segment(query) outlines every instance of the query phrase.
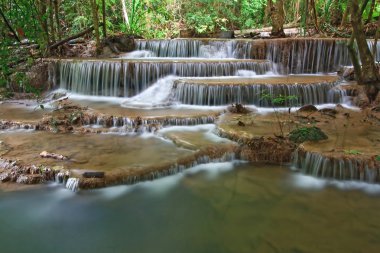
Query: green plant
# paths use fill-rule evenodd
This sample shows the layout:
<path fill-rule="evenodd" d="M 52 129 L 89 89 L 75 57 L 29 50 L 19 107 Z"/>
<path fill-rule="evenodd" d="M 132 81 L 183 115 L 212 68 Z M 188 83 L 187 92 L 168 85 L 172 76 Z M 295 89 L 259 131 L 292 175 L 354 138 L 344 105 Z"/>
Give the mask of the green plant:
<path fill-rule="evenodd" d="M 296 100 L 299 98 L 297 96 L 291 95 L 286 96 L 281 94 L 277 96 L 275 96 L 266 92 L 263 92 L 261 95 L 261 99 L 267 101 L 269 105 L 271 105 L 274 111 L 276 118 L 277 123 L 279 127 L 282 138 L 284 135 L 283 124 L 280 118 L 279 112 L 277 108 L 274 106 L 282 106 L 290 104 L 292 104 L 291 100 L 292 101 Z M 290 109 L 289 107 L 289 111 L 290 113 Z"/>
<path fill-rule="evenodd" d="M 58 120 L 56 118 L 52 117 L 49 122 L 50 127 L 52 128 L 54 132 L 58 132 Z"/>
<path fill-rule="evenodd" d="M 363 153 L 357 150 L 344 150 L 344 153 L 348 155 L 359 155 L 363 154 Z"/>
<path fill-rule="evenodd" d="M 311 127 L 300 127 L 290 132 L 289 137 L 290 140 L 297 143 L 301 143 L 307 141 L 315 141 L 324 140 L 328 138 L 328 137 L 320 128 L 313 126 Z"/>
<path fill-rule="evenodd" d="M 380 155 L 377 155 L 375 158 L 376 161 L 380 161 Z"/>

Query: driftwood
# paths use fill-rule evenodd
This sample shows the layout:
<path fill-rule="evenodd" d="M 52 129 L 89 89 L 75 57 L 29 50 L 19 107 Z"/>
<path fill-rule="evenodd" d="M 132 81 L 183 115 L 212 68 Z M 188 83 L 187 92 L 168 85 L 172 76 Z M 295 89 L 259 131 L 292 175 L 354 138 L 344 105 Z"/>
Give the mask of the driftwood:
<path fill-rule="evenodd" d="M 94 29 L 93 25 L 85 30 L 79 33 L 62 40 L 55 43 L 49 46 L 49 50 L 55 49 L 56 48 L 61 45 L 65 44 L 65 43 L 78 38 L 83 36 L 93 31 Z"/>

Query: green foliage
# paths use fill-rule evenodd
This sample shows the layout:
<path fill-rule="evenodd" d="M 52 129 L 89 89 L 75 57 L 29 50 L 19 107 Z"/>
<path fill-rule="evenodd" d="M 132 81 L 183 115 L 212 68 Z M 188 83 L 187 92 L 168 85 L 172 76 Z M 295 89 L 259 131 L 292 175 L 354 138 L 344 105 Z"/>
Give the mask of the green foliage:
<path fill-rule="evenodd" d="M 241 9 L 239 17 L 240 27 L 244 29 L 247 28 L 260 27 L 263 25 L 264 19 L 265 14 L 266 0 L 243 0 L 241 3 Z"/>
<path fill-rule="evenodd" d="M 377 155 L 375 158 L 376 161 L 380 161 L 380 155 Z"/>
<path fill-rule="evenodd" d="M 233 29 L 238 20 L 237 16 L 236 1 L 210 0 L 192 0 L 184 2 L 182 9 L 184 10 L 184 20 L 187 27 L 195 30 L 199 34 L 208 33 L 212 33 L 218 31 L 224 31 L 228 30 Z"/>
<path fill-rule="evenodd" d="M 263 100 L 267 100 L 270 105 L 275 106 L 282 106 L 290 104 L 298 100 L 298 97 L 294 95 L 283 95 L 281 94 L 277 96 L 276 97 L 271 94 L 265 92 L 261 94 L 261 99 Z"/>
<path fill-rule="evenodd" d="M 324 140 L 328 138 L 326 134 L 319 128 L 314 126 L 310 127 L 301 127 L 294 130 L 290 132 L 289 137 L 290 140 L 297 143 L 301 143 L 307 141 L 315 141 Z"/>
<path fill-rule="evenodd" d="M 363 154 L 363 153 L 357 150 L 344 150 L 344 153 L 348 155 L 359 155 Z"/>
<path fill-rule="evenodd" d="M 145 20 L 144 22 L 145 15 L 144 4 L 143 6 L 144 1 L 142 0 L 131 0 L 131 1 L 128 6 L 127 4 L 127 8 L 129 11 L 129 27 L 127 27 L 126 31 L 128 34 L 141 35 L 145 26 Z"/>

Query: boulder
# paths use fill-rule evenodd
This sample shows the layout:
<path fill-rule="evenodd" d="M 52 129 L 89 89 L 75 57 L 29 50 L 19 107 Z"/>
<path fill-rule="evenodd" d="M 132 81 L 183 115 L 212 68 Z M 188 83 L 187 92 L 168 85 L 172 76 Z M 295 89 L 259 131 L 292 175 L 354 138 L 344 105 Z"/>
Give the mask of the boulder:
<path fill-rule="evenodd" d="M 315 112 L 319 110 L 315 107 L 316 106 L 309 104 L 311 105 L 305 105 L 301 107 L 298 111 L 299 112 Z"/>

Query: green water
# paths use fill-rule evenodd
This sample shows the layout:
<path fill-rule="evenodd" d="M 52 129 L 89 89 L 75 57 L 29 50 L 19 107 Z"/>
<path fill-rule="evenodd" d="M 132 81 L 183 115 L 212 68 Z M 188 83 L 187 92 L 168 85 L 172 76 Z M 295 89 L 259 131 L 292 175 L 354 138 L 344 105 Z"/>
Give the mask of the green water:
<path fill-rule="evenodd" d="M 380 245 L 380 217 L 378 213 L 380 206 L 380 188 L 375 185 L 327 182 L 299 175 L 284 167 L 243 164 L 233 166 L 231 163 L 205 165 L 191 169 L 185 173 L 131 186 L 123 186 L 91 191 L 82 191 L 76 194 L 64 189 L 58 185 L 50 185 L 32 190 L 12 192 L 0 192 L 0 242 L 1 252 L 40 252 L 202 252 L 209 253 L 238 252 L 378 252 Z"/>

